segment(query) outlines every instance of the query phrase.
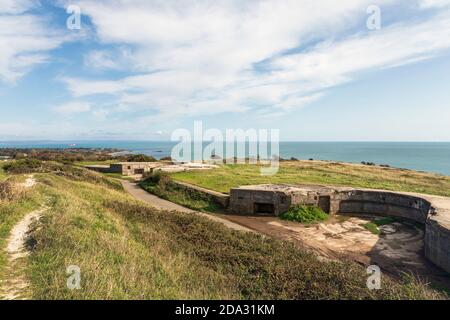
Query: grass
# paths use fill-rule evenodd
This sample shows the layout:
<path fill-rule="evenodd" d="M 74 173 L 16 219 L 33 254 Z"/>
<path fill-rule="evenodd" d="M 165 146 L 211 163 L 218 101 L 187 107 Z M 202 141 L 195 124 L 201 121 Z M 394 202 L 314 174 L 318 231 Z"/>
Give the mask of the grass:
<path fill-rule="evenodd" d="M 217 212 L 224 209 L 214 201 L 213 197 L 197 191 L 190 189 L 183 188 L 176 184 L 172 183 L 171 177 L 168 174 L 158 171 L 139 184 L 145 190 L 162 198 L 197 211 L 208 212 Z"/>
<path fill-rule="evenodd" d="M 221 192 L 228 193 L 230 188 L 242 185 L 269 183 L 306 184 L 316 184 L 370 188 L 431 194 L 446 196 L 450 196 L 450 177 L 439 175 L 406 170 L 352 164 L 318 161 L 281 161 L 278 173 L 272 176 L 260 176 L 260 167 L 255 165 L 224 165 L 212 170 L 179 172 L 172 175 L 174 179 Z"/>
<path fill-rule="evenodd" d="M 365 228 L 374 234 L 380 234 L 380 230 L 379 227 L 385 225 L 390 224 L 398 220 L 394 217 L 386 217 L 384 218 L 378 219 L 362 225 Z"/>
<path fill-rule="evenodd" d="M 7 177 L 7 175 L 4 169 L 3 170 L 3 166 L 7 164 L 8 163 L 3 161 L 1 162 L 0 163 L 0 182 L 5 180 Z"/>
<path fill-rule="evenodd" d="M 18 221 L 29 212 L 38 209 L 44 200 L 42 194 L 38 192 L 33 193 L 27 192 L 21 192 L 19 199 L 11 200 L 0 198 L 0 248 L 4 248 L 5 246 L 11 230 Z M 4 268 L 7 262 L 5 250 L 0 250 L 0 278 L 5 277 Z M 16 182 L 13 180 L 20 180 L 20 178 L 10 177 L 8 182 Z M 5 182 L 0 182 L 1 184 Z"/>
<path fill-rule="evenodd" d="M 284 213 L 279 216 L 281 219 L 291 221 L 298 222 L 306 224 L 310 224 L 318 222 L 326 221 L 329 216 L 323 211 L 319 208 L 312 206 L 307 206 L 298 205 L 291 207 L 288 211 Z"/>
<path fill-rule="evenodd" d="M 218 223 L 197 215 L 159 211 L 133 199 L 121 190 L 99 180 L 72 179 L 71 174 L 58 174 L 54 171 L 34 174 L 40 184 L 14 203 L 0 204 L 2 223 L 9 226 L 1 234 L 3 241 L 12 225 L 26 212 L 33 209 L 45 198 L 49 208 L 41 220 L 41 227 L 36 229 L 32 235 L 37 243 L 27 262 L 32 295 L 33 299 L 427 299 L 444 297 L 423 284 L 409 277 L 401 281 L 384 276 L 382 290 L 369 291 L 366 287 L 367 274 L 364 267 L 352 262 L 324 262 L 308 251 L 300 250 L 290 243 L 276 240 L 254 234 L 231 230 Z M 66 286 L 68 275 L 66 271 L 69 265 L 79 266 L 81 271 L 81 290 L 69 290 Z"/>

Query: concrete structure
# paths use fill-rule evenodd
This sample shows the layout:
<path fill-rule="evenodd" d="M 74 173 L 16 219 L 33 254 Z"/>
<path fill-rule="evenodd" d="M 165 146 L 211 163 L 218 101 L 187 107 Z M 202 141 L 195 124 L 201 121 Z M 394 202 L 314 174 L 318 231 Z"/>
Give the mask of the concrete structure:
<path fill-rule="evenodd" d="M 314 205 L 319 207 L 329 214 L 330 210 L 331 190 L 325 187 L 317 186 L 303 186 L 281 185 L 258 185 L 254 186 L 246 186 L 230 189 L 230 211 L 240 214 L 275 215 L 277 216 L 282 213 L 287 211 L 292 205 L 299 204 Z"/>
<path fill-rule="evenodd" d="M 174 173 L 175 172 L 180 172 L 194 170 L 208 170 L 218 167 L 215 165 L 199 163 L 192 163 L 172 164 L 169 162 L 157 161 L 159 162 L 123 162 L 115 163 L 108 165 L 88 165 L 84 167 L 94 171 L 105 173 L 116 173 L 127 176 L 138 175 L 157 170 Z"/>
<path fill-rule="evenodd" d="M 359 189 L 339 187 L 307 186 L 273 185 L 260 185 L 258 186 L 247 186 L 231 189 L 229 210 L 237 214 L 247 214 L 278 215 L 288 210 L 290 206 L 297 204 L 312 205 L 318 206 L 330 214 L 373 214 L 398 217 L 415 221 L 425 226 L 425 237 L 424 241 L 425 257 L 438 266 L 450 273 L 450 198 L 427 195 L 366 189 Z"/>
<path fill-rule="evenodd" d="M 152 170 L 161 166 L 161 163 L 155 162 L 120 162 L 122 163 L 118 163 L 112 164 L 110 166 L 110 172 L 114 173 L 118 173 L 126 176 L 142 174 L 154 171 Z"/>
<path fill-rule="evenodd" d="M 85 167 L 91 170 L 104 173 L 116 173 L 127 176 L 142 174 L 148 172 L 152 172 L 156 168 L 160 167 L 164 164 L 160 162 L 121 162 L 119 163 L 110 164 L 109 166 L 105 165 L 89 165 Z"/>

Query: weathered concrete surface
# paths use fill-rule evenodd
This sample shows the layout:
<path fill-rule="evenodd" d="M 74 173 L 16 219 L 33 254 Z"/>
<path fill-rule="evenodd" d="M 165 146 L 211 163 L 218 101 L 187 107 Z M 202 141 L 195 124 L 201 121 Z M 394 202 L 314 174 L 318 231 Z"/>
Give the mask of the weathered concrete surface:
<path fill-rule="evenodd" d="M 264 184 L 262 185 L 243 186 L 238 188 L 232 188 L 230 191 L 230 205 L 229 209 L 232 213 L 250 215 L 254 214 L 263 215 L 273 215 L 277 216 L 286 211 L 293 205 L 297 204 L 314 205 L 321 207 L 326 212 L 330 212 L 330 198 L 332 191 L 328 188 L 320 186 L 305 186 L 283 185 L 276 185 Z"/>

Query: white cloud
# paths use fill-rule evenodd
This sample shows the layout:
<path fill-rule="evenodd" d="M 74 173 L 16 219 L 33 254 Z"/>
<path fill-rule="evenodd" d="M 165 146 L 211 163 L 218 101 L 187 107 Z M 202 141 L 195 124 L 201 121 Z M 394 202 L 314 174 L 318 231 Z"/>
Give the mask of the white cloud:
<path fill-rule="evenodd" d="M 84 56 L 84 63 L 86 67 L 90 69 L 103 70 L 126 70 L 130 65 L 132 63 L 131 58 L 131 53 L 127 49 L 123 48 L 119 48 L 118 50 L 94 50 L 90 52 Z"/>
<path fill-rule="evenodd" d="M 48 21 L 43 17 L 27 13 L 25 12 L 37 5 L 37 1 L 18 1 L 2 0 L 0 7 L 0 82 L 13 83 L 25 74 L 35 65 L 48 61 L 49 57 L 48 52 L 53 49 L 57 48 L 64 40 L 64 38 L 48 27 Z"/>
<path fill-rule="evenodd" d="M 91 104 L 87 102 L 79 101 L 72 101 L 74 102 L 69 102 L 65 104 L 61 105 L 58 106 L 53 109 L 57 113 L 66 115 L 70 114 L 81 113 L 87 112 L 91 110 Z"/>
<path fill-rule="evenodd" d="M 177 116 L 198 115 L 272 108 L 279 114 L 318 100 L 327 89 L 357 78 L 357 74 L 375 69 L 387 68 L 431 58 L 450 47 L 450 14 L 445 10 L 418 23 L 407 23 L 400 21 L 379 31 L 370 32 L 365 28 L 366 8 L 373 1 L 357 0 L 332 1 L 268 0 L 243 2 L 235 0 L 219 1 L 163 1 L 123 0 L 119 2 L 107 1 L 78 1 L 83 13 L 90 16 L 101 42 L 109 45 L 133 48 L 127 61 L 129 70 L 141 73 L 116 80 L 99 81 L 69 78 L 64 79 L 73 95 L 79 97 L 97 94 L 113 95 L 119 104 L 130 110 L 140 109 L 154 111 L 157 116 L 144 118 L 149 121 L 173 118 Z M 114 68 L 114 61 L 107 55 L 99 54 L 96 65 Z M 444 1 L 417 0 L 421 6 L 440 6 Z M 385 10 L 393 1 L 386 0 L 377 2 Z M 286 54 L 289 49 L 299 53 Z"/>
<path fill-rule="evenodd" d="M 0 5 L 0 14 L 17 14 L 22 13 L 36 6 L 38 1 L 34 0 L 1 0 Z"/>
<path fill-rule="evenodd" d="M 443 7 L 450 6 L 450 0 L 421 0 L 420 3 L 421 7 L 426 8 L 430 8 L 435 7 L 439 8 Z"/>

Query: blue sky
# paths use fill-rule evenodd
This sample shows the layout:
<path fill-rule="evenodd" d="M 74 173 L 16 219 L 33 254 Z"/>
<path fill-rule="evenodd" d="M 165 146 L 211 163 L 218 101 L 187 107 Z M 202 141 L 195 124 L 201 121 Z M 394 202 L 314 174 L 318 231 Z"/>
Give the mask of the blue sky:
<path fill-rule="evenodd" d="M 205 128 L 270 128 L 280 129 L 281 140 L 331 141 L 450 141 L 450 0 L 371 0 L 314 1 L 288 0 L 150 1 L 146 0 L 90 1 L 0 0 L 0 140 L 50 139 L 54 140 L 117 139 L 166 140 L 176 128 L 192 128 L 194 120 L 202 120 Z M 68 5 L 77 5 L 81 11 L 81 30 L 71 30 L 66 27 Z M 375 4 L 381 12 L 381 29 L 372 30 L 367 27 L 367 7 Z"/>

